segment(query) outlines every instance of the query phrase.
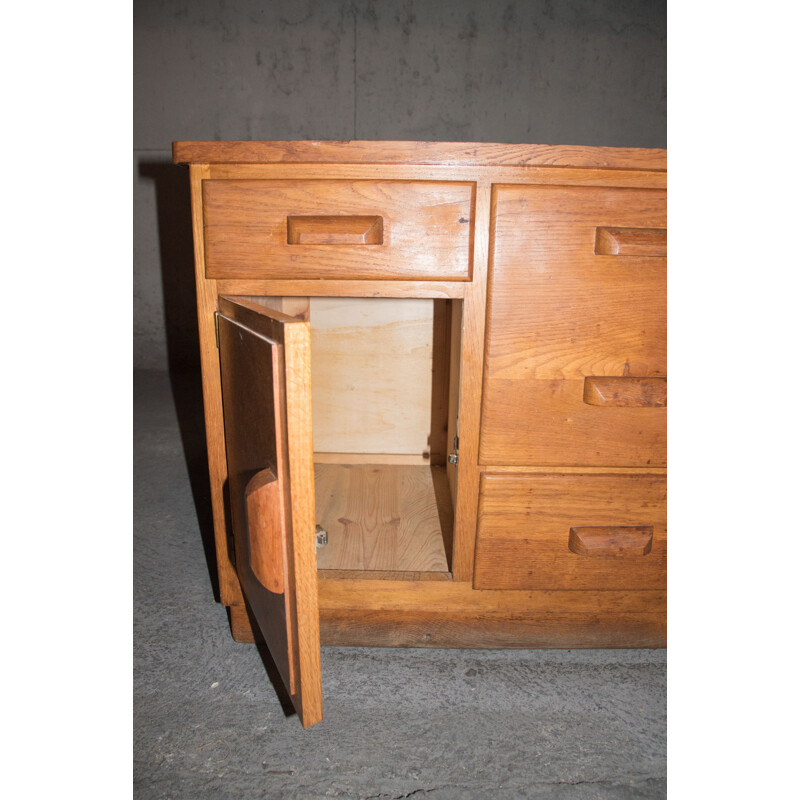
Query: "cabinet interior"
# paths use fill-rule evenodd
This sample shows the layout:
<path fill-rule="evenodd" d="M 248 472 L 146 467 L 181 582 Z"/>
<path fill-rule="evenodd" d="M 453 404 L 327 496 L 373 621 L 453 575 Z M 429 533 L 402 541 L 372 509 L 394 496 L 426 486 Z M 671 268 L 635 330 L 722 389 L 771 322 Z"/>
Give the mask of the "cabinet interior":
<path fill-rule="evenodd" d="M 316 523 L 327 532 L 327 543 L 317 547 L 318 574 L 327 578 L 381 578 L 401 580 L 450 580 L 458 469 L 448 458 L 457 451 L 462 301 L 457 299 L 330 297 L 251 297 L 247 298 L 311 323 L 312 417 L 314 445 Z"/>

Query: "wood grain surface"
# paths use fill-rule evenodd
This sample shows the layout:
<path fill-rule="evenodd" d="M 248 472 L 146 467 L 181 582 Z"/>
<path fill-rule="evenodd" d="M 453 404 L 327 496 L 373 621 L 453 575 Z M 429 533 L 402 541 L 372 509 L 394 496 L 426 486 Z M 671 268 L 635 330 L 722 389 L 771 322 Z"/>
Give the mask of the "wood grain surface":
<path fill-rule="evenodd" d="M 444 427 L 439 406 L 436 419 L 432 415 L 434 348 L 434 303 L 433 299 L 327 298 L 312 297 L 310 309 L 312 374 L 314 390 L 313 417 L 315 451 L 325 453 L 378 453 L 411 455 L 430 458 L 432 430 Z"/>
<path fill-rule="evenodd" d="M 663 228 L 622 228 L 598 227 L 596 231 L 595 244 L 595 254 L 602 255 L 667 257 L 667 230 Z"/>
<path fill-rule="evenodd" d="M 320 584 L 320 616 L 321 636 L 324 644 L 362 646 L 507 648 L 663 647 L 666 640 L 666 591 L 562 591 L 474 590 L 470 584 L 462 582 L 416 582 L 321 579 Z"/>
<path fill-rule="evenodd" d="M 585 378 L 584 385 L 583 402 L 590 405 L 612 407 L 653 408 L 662 408 L 667 406 L 667 378 L 615 377 L 592 376 Z"/>
<path fill-rule="evenodd" d="M 568 546 L 571 552 L 588 557 L 625 556 L 641 556 L 649 554 L 652 548 L 653 526 L 578 526 L 570 528 Z"/>
<path fill-rule="evenodd" d="M 285 551 L 286 535 L 285 522 L 277 476 L 271 469 L 267 468 L 253 475 L 245 487 L 245 501 L 246 507 L 250 566 L 259 583 L 272 593 L 283 594 L 285 590 L 285 570 L 287 561 Z"/>
<path fill-rule="evenodd" d="M 216 281 L 206 279 L 203 228 L 202 183 L 208 176 L 208 167 L 193 165 L 190 169 L 190 180 L 198 322 L 207 454 L 215 542 L 216 564 L 221 602 L 228 606 L 243 606 L 244 600 L 239 580 L 233 562 L 233 540 L 226 512 L 225 491 L 227 472 L 219 358 L 215 317 L 218 301 L 218 289 Z"/>
<path fill-rule="evenodd" d="M 203 195 L 206 275 L 210 278 L 294 278 L 468 280 L 470 275 L 473 184 L 453 182 L 353 181 L 331 180 L 204 180 Z M 318 215 L 362 218 L 381 217 L 381 243 L 307 243 L 290 240 L 289 219 Z"/>
<path fill-rule="evenodd" d="M 589 167 L 620 169 L 666 170 L 666 150 L 652 149 L 522 144 L 383 141 L 183 141 L 173 143 L 173 160 L 177 163 L 230 163 L 234 164 L 293 163 L 447 164 L 458 165 L 528 166 L 541 165 Z"/>
<path fill-rule="evenodd" d="M 383 218 L 378 216 L 311 215 L 307 216 L 287 216 L 287 243 L 299 245 L 308 244 L 370 245 L 383 244 Z"/>
<path fill-rule="evenodd" d="M 228 482 L 237 572 L 249 608 L 258 625 L 305 728 L 322 719 L 321 679 L 316 570 L 314 544 L 313 448 L 311 439 L 310 346 L 308 323 L 249 301 L 221 298 L 218 324 Z M 270 472 L 276 477 L 277 488 L 268 499 L 267 518 L 249 519 L 248 510 L 260 514 L 259 502 L 247 506 L 248 486 L 256 499 L 263 488 L 258 478 Z M 281 555 L 282 564 L 263 564 L 264 557 Z M 283 574 L 282 582 L 274 582 L 269 576 L 279 569 Z M 275 542 L 276 528 L 284 534 L 280 542 Z M 253 537 L 266 536 L 268 541 L 253 543 Z"/>
<path fill-rule="evenodd" d="M 663 227 L 666 223 L 666 192 L 652 190 L 557 187 L 520 187 L 496 186 L 480 452 L 481 464 L 597 465 L 662 466 L 666 458 L 666 415 L 665 408 L 594 406 L 584 403 L 584 381 L 587 376 L 651 378 L 666 376 L 666 262 L 665 258 L 604 256 L 594 254 L 595 229 L 599 225 L 631 227 Z"/>
<path fill-rule="evenodd" d="M 477 184 L 475 210 L 475 241 L 473 265 L 473 281 L 468 284 L 461 309 L 460 326 L 461 354 L 459 369 L 458 404 L 458 462 L 454 476 L 457 482 L 455 527 L 453 551 L 453 581 L 472 581 L 473 572 L 476 524 L 479 484 L 478 454 L 481 419 L 481 388 L 483 372 L 484 336 L 486 321 L 487 274 L 490 243 L 490 220 L 492 189 L 490 181 L 485 179 Z"/>
<path fill-rule="evenodd" d="M 438 573 L 449 578 L 449 568 L 444 543 L 452 538 L 452 510 L 444 467 L 387 465 L 383 464 L 339 465 L 317 463 L 315 469 L 317 522 L 328 532 L 328 544 L 317 549 L 317 565 L 320 570 L 331 570 Z"/>
<path fill-rule="evenodd" d="M 666 591 L 635 591 L 474 590 L 468 583 L 344 578 L 329 579 L 321 576 L 319 584 L 321 641 L 324 645 L 414 647 L 524 648 L 663 647 L 666 642 Z M 248 629 L 247 618 L 235 620 L 232 608 L 232 628 L 238 641 L 254 641 L 253 632 Z"/>
<path fill-rule="evenodd" d="M 287 441 L 297 441 L 297 456 L 289 459 L 287 521 L 299 532 L 287 550 L 287 561 L 304 566 L 296 606 L 297 618 L 319 621 L 320 631 L 298 634 L 300 690 L 295 697 L 306 721 L 321 717 L 321 683 L 306 685 L 305 676 L 319 671 L 319 634 L 326 644 L 497 647 L 654 647 L 666 643 L 664 479 L 666 408 L 646 404 L 634 388 L 661 386 L 666 375 L 666 151 L 521 145 L 378 142 L 175 142 L 175 161 L 190 163 L 197 289 L 210 476 L 222 601 L 229 606 L 235 638 L 246 640 L 253 621 L 230 560 L 224 497 L 228 478 L 214 315 L 224 295 L 249 295 L 280 313 L 314 322 L 313 303 L 341 297 L 431 298 L 446 311 L 433 319 L 433 351 L 426 379 L 410 378 L 427 392 L 429 448 L 446 454 L 459 434 L 459 464 L 447 466 L 455 515 L 452 538 L 442 537 L 446 571 L 389 568 L 316 570 L 313 453 L 309 386 L 319 371 L 306 357 L 285 353 Z M 569 551 L 571 531 L 606 530 L 588 543 L 618 543 L 611 531 L 653 527 L 650 553 L 589 555 Z M 426 460 L 422 424 L 412 446 L 331 446 L 321 460 L 366 465 L 376 453 L 387 461 Z M 377 391 L 382 418 L 398 431 L 406 402 L 390 403 L 386 384 Z M 344 218 L 380 216 L 385 224 L 380 245 L 371 226 L 356 234 L 359 244 L 343 242 L 355 233 Z M 317 218 L 293 240 L 310 236 L 317 244 L 290 244 L 290 216 Z M 338 347 L 340 364 L 359 361 L 359 345 Z M 455 345 L 448 365 L 436 358 L 437 341 Z M 289 327 L 302 352 L 309 328 Z M 427 247 L 417 231 L 441 236 L 441 246 Z M 232 317 L 242 324 L 254 309 L 244 302 Z M 396 210 L 386 213 L 370 203 L 377 197 Z M 364 254 L 384 248 L 385 261 Z M 434 447 L 437 426 L 447 433 Z M 380 336 L 377 318 L 368 335 Z M 426 212 L 425 198 L 438 193 Z"/>
<path fill-rule="evenodd" d="M 475 587 L 491 589 L 615 589 L 644 590 L 663 589 L 666 585 L 666 476 L 657 474 L 541 474 L 483 474 L 482 479 L 476 552 Z M 649 553 L 637 558 L 619 558 L 615 552 L 589 557 L 580 556 L 570 549 L 571 528 L 587 526 L 609 528 L 644 526 L 652 529 L 652 544 Z"/>
<path fill-rule="evenodd" d="M 296 694 L 299 669 L 296 641 L 296 619 L 290 555 L 286 540 L 276 543 L 272 540 L 273 529 L 265 530 L 266 523 L 276 521 L 285 539 L 292 535 L 285 496 L 289 493 L 284 415 L 283 363 L 282 342 L 269 339 L 222 313 L 219 320 L 220 358 L 231 521 L 235 545 L 234 549 L 236 570 L 246 598 L 259 624 L 279 672 L 290 694 Z M 271 473 L 276 476 L 277 490 L 268 510 L 270 520 L 249 520 L 247 487 L 260 476 Z M 280 571 L 281 592 L 276 592 L 267 572 Z M 262 558 L 266 552 L 280 559 L 278 564 L 265 565 Z M 259 533 L 268 533 L 269 539 L 263 542 L 258 540 Z"/>
<path fill-rule="evenodd" d="M 489 185 L 498 184 L 594 186 L 667 189 L 667 172 L 656 170 L 562 166 L 514 166 L 416 165 L 390 164 L 380 165 L 361 163 L 287 163 L 231 164 L 204 164 L 209 173 L 208 178 L 215 180 L 278 180 L 290 178 L 294 180 L 374 180 L 377 176 L 384 180 L 397 180 L 409 182 L 430 181 L 449 181 L 479 183 Z"/>

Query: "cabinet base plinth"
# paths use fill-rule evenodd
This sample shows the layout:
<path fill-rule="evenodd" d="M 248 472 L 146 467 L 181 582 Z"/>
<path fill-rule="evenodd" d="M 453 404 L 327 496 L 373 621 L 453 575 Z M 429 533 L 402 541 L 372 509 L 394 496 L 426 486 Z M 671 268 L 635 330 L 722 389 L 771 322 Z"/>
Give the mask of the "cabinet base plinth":
<path fill-rule="evenodd" d="M 663 613 L 614 614 L 600 617 L 596 614 L 516 614 L 502 617 L 477 614 L 442 614 L 438 612 L 376 611 L 368 612 L 353 611 L 342 613 L 322 613 L 320 621 L 321 645 L 327 646 L 394 647 L 493 649 L 571 649 L 612 648 L 666 648 L 666 626 Z M 251 620 L 245 606 L 230 606 L 228 610 L 232 637 L 236 642 L 263 644 L 264 640 L 257 626 Z"/>
<path fill-rule="evenodd" d="M 458 614 L 443 615 L 435 612 L 385 612 L 368 613 L 354 612 L 349 614 L 321 615 L 320 624 L 321 645 L 326 646 L 407 647 L 485 649 L 573 649 L 612 648 L 666 648 L 666 626 L 663 614 L 643 614 L 611 616 L 600 618 L 595 614 L 549 614 L 538 616 L 517 615 L 487 619 L 484 615 Z"/>

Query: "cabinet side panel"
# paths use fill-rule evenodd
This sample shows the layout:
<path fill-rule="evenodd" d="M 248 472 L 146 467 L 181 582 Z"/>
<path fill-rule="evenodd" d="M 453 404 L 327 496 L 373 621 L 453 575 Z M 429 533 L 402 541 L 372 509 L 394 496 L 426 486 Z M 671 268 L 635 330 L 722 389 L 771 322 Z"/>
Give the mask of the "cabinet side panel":
<path fill-rule="evenodd" d="M 190 170 L 191 194 L 199 335 L 205 421 L 215 545 L 216 565 L 219 583 L 220 601 L 227 606 L 244 605 L 244 600 L 237 575 L 229 554 L 232 549 L 226 508 L 225 491 L 227 471 L 219 361 L 215 320 L 217 305 L 217 282 L 206 278 L 203 228 L 202 183 L 210 171 L 206 165 L 191 165 Z"/>

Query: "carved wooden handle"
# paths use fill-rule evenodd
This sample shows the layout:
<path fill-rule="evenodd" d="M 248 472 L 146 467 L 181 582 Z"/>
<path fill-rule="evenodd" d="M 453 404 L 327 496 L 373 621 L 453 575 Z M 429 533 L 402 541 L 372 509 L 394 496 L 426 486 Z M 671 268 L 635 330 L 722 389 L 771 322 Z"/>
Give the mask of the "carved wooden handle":
<path fill-rule="evenodd" d="M 590 376 L 585 378 L 583 400 L 586 404 L 598 406 L 637 407 L 667 407 L 667 379 L 663 377 L 626 377 L 604 376 Z"/>
<path fill-rule="evenodd" d="M 667 257 L 667 230 L 658 228 L 625 228 L 599 227 L 596 230 L 595 247 L 595 254 L 602 255 Z"/>
<path fill-rule="evenodd" d="M 645 555 L 651 552 L 653 535 L 653 526 L 582 526 L 570 528 L 568 547 L 572 553 L 584 556 L 596 556 Z"/>
<path fill-rule="evenodd" d="M 287 242 L 291 245 L 318 245 L 322 244 L 333 245 L 379 245 L 383 243 L 383 218 L 379 216 L 355 216 L 332 215 L 328 216 L 287 216 Z"/>
<path fill-rule="evenodd" d="M 285 535 L 278 483 L 275 474 L 269 469 L 264 469 L 256 474 L 248 483 L 245 490 L 251 568 L 258 581 L 269 591 L 280 594 L 284 592 L 284 543 Z"/>

